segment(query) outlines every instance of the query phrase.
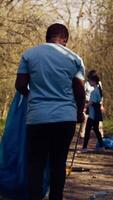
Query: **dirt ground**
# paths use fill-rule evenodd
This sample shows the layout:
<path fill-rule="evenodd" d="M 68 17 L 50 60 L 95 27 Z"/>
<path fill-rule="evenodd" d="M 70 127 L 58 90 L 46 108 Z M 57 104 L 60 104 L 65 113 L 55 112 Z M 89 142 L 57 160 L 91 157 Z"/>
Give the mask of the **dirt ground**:
<path fill-rule="evenodd" d="M 79 140 L 77 146 L 73 164 L 71 172 L 69 176 L 67 176 L 64 191 L 64 199 L 62 200 L 113 200 L 113 150 L 108 149 L 104 149 L 106 150 L 100 152 L 96 152 L 93 150 L 96 143 L 96 140 L 95 135 L 92 135 L 88 145 L 89 151 L 86 153 L 81 153 L 82 145 L 83 141 Z M 67 166 L 68 168 L 71 164 L 74 148 L 75 150 L 76 138 L 76 133 L 75 136 L 70 147 L 69 155 L 68 156 Z M 7 200 L 9 199 L 0 198 L 0 200 Z"/>
<path fill-rule="evenodd" d="M 90 140 L 89 143 L 89 151 L 86 153 L 81 153 L 82 143 L 83 142 L 79 140 L 77 147 L 77 151 L 75 157 L 72 170 L 69 176 L 67 177 L 65 186 L 64 195 L 64 200 L 113 200 L 113 150 L 107 149 L 103 151 L 99 152 L 95 152 L 93 149 L 95 145 L 96 141 L 94 135 L 92 135 Z M 70 165 L 71 160 L 70 158 L 72 157 L 73 153 L 72 149 L 74 148 L 74 146 L 70 148 L 70 156 L 68 156 L 68 160 L 67 164 Z M 71 155 L 71 151 L 72 151 L 72 155 Z M 76 140 L 75 137 L 74 140 Z M 74 144 L 75 143 L 71 144 L 74 145 Z"/>

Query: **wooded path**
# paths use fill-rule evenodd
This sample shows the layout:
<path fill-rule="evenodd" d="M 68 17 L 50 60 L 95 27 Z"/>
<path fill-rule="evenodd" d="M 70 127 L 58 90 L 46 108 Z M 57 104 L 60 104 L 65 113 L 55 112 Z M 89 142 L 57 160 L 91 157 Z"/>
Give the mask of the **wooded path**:
<path fill-rule="evenodd" d="M 96 139 L 93 133 L 89 142 L 89 152 L 85 153 L 81 153 L 80 151 L 82 147 L 82 141 L 79 141 L 79 143 L 77 146 L 77 150 L 74 161 L 73 166 L 71 173 L 69 177 L 67 177 L 64 192 L 64 200 L 88 200 L 92 199 L 105 200 L 112 200 L 113 198 L 113 150 L 107 150 L 99 152 L 94 152 L 94 150 L 93 149 L 96 143 Z M 74 144 L 76 141 L 76 133 L 74 139 L 74 140 L 71 145 L 69 154 L 74 151 Z M 92 198 L 90 197 L 98 193 L 99 192 L 98 198 Z M 68 160 L 67 165 L 70 165 L 70 157 L 72 157 L 72 155 L 68 156 Z M 82 172 L 81 169 L 85 169 Z"/>

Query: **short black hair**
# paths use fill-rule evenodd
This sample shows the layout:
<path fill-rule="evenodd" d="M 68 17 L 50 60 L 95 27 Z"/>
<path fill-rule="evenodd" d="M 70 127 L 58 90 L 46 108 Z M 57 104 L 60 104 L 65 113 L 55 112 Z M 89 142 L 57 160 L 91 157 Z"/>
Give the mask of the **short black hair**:
<path fill-rule="evenodd" d="M 51 25 L 50 25 L 47 30 L 46 35 L 46 40 L 48 43 L 51 39 L 51 38 L 55 37 L 60 36 L 63 38 L 67 38 L 68 41 L 69 33 L 67 27 L 64 25 L 59 23 L 55 23 Z"/>
<path fill-rule="evenodd" d="M 97 75 L 97 71 L 94 69 L 95 70 L 90 70 L 87 75 L 87 78 L 90 79 L 90 77 L 95 76 L 93 75 Z"/>
<path fill-rule="evenodd" d="M 91 81 L 95 81 L 96 83 L 97 84 L 98 84 L 100 80 L 98 75 L 95 74 L 89 77 L 90 82 Z"/>

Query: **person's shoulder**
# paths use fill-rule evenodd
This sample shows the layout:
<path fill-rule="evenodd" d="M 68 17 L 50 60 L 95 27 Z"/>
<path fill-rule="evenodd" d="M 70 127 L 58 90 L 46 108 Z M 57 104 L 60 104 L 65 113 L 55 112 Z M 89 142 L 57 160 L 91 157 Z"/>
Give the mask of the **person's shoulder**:
<path fill-rule="evenodd" d="M 37 45 L 36 45 L 27 49 L 25 52 L 25 53 L 30 52 L 31 52 L 44 46 L 44 44 L 39 44 Z"/>
<path fill-rule="evenodd" d="M 23 52 L 23 56 L 26 57 L 30 56 L 30 55 L 38 50 L 39 52 L 41 47 L 42 48 L 44 45 L 45 44 L 40 44 L 29 48 Z"/>
<path fill-rule="evenodd" d="M 66 54 L 79 65 L 80 65 L 84 66 L 82 58 L 76 53 L 67 47 L 65 47 L 61 45 L 63 49 L 66 49 L 64 50 L 68 53 Z"/>
<path fill-rule="evenodd" d="M 82 59 L 79 55 L 67 47 L 62 46 L 65 50 L 75 58 L 80 59 Z"/>

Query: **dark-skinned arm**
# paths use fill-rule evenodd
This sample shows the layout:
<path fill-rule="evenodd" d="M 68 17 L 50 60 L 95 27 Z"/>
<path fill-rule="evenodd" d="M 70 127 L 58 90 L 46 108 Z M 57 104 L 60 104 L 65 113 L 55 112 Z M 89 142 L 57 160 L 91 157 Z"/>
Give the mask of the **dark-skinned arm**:
<path fill-rule="evenodd" d="M 84 118 L 83 112 L 85 104 L 85 94 L 84 81 L 77 78 L 74 78 L 72 83 L 73 91 L 75 99 L 77 106 L 77 122 L 79 123 L 83 122 Z"/>
<path fill-rule="evenodd" d="M 15 83 L 15 87 L 17 90 L 18 91 L 22 94 L 22 95 L 27 96 L 29 92 L 28 88 L 29 78 L 29 74 L 28 73 L 24 74 L 22 74 L 18 73 L 17 76 Z"/>

